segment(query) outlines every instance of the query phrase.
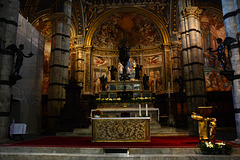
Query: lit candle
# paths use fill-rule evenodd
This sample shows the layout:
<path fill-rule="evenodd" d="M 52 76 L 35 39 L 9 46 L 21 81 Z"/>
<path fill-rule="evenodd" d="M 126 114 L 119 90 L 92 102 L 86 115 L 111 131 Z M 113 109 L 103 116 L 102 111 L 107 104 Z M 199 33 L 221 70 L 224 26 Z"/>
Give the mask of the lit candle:
<path fill-rule="evenodd" d="M 148 115 L 148 104 L 146 104 L 146 118 Z"/>
<path fill-rule="evenodd" d="M 141 114 L 141 104 L 139 104 L 139 116 L 143 116 Z"/>

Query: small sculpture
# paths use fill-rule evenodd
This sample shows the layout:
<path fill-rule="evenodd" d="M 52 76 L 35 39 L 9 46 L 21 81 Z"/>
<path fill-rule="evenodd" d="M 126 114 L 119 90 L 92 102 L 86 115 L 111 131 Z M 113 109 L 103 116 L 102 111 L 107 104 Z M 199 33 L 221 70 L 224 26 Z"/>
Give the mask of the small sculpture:
<path fill-rule="evenodd" d="M 213 51 L 212 52 L 212 48 L 207 49 L 212 53 L 213 52 L 217 52 L 218 60 L 219 61 L 221 62 L 221 65 L 224 71 L 226 70 L 226 61 L 225 48 L 223 42 L 221 38 L 217 38 L 217 42 L 219 45 L 217 49 Z"/>
<path fill-rule="evenodd" d="M 106 90 L 107 76 L 106 78 L 104 74 L 101 78 L 100 76 L 100 80 L 102 87 L 102 91 L 106 91 Z"/>
<path fill-rule="evenodd" d="M 144 90 L 149 90 L 148 82 L 149 80 L 149 75 L 148 77 L 145 73 L 143 77 L 143 82 Z"/>
<path fill-rule="evenodd" d="M 116 79 L 115 76 L 115 72 L 117 72 L 117 68 L 115 68 L 112 64 L 111 68 L 111 70 L 109 66 L 108 69 L 110 71 L 111 75 L 111 80 L 115 80 Z"/>
<path fill-rule="evenodd" d="M 140 72 L 139 74 L 140 70 L 142 70 L 142 65 L 139 66 L 138 63 L 135 68 L 135 79 L 138 79 L 139 81 L 140 77 Z"/>
<path fill-rule="evenodd" d="M 18 49 L 16 46 L 17 45 L 11 45 L 8 47 L 6 48 L 9 49 L 15 52 L 16 54 L 16 62 L 15 62 L 13 75 L 19 75 L 20 70 L 22 66 L 23 61 L 23 57 L 28 58 L 32 57 L 34 55 L 32 54 L 34 53 L 30 52 L 27 57 L 23 52 L 24 46 L 23 44 L 20 44 Z"/>
<path fill-rule="evenodd" d="M 14 69 L 13 73 L 9 76 L 11 86 L 12 84 L 13 86 L 16 82 L 18 80 L 22 79 L 22 76 L 20 75 L 19 74 L 21 68 L 23 63 L 23 57 L 28 58 L 32 57 L 34 54 L 31 52 L 30 52 L 27 57 L 23 52 L 24 46 L 25 45 L 21 44 L 19 46 L 19 48 L 14 44 L 11 45 L 6 48 L 7 49 L 12 50 L 14 57 L 16 52 L 16 60 L 14 65 Z"/>
<path fill-rule="evenodd" d="M 206 113 L 202 112 L 203 115 L 200 115 L 194 112 L 192 112 L 191 118 L 198 121 L 199 125 L 199 140 L 200 142 L 204 141 L 215 140 L 216 130 L 216 122 L 217 122 L 216 118 L 212 118 L 206 117 Z M 207 107 L 204 108 L 207 109 L 209 108 Z M 207 110 L 205 111 L 208 112 Z"/>

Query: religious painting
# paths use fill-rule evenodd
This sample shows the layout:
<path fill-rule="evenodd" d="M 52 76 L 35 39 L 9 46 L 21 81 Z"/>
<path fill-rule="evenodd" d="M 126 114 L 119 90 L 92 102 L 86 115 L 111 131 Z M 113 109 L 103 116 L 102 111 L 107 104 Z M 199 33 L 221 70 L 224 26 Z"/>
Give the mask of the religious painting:
<path fill-rule="evenodd" d="M 220 75 L 218 71 L 214 71 L 214 70 L 210 72 L 205 72 L 206 88 L 206 90 L 210 92 L 211 91 L 231 91 L 231 82 L 227 80 L 227 78 L 221 75 Z"/>
<path fill-rule="evenodd" d="M 118 13 L 114 14 L 107 19 L 103 24 L 98 27 L 94 35 L 93 42 L 93 46 L 99 48 L 105 48 L 111 49 L 116 48 L 120 45 L 121 41 L 123 38 L 123 33 L 125 33 L 125 36 L 127 40 L 127 45 L 132 48 L 139 48 L 139 46 L 143 46 L 144 48 L 149 47 L 156 46 L 162 44 L 163 40 L 162 41 L 162 36 L 160 32 L 154 23 L 149 20 L 149 18 L 145 17 L 145 16 L 138 13 L 129 12 L 126 12 L 122 13 Z"/>
<path fill-rule="evenodd" d="M 135 80 L 135 68 L 137 63 L 136 62 L 133 58 L 130 58 L 127 64 L 127 74 L 129 74 L 130 80 L 133 81 Z M 119 77 L 120 80 L 121 74 L 123 74 L 123 66 L 119 61 L 118 65 Z"/>
<path fill-rule="evenodd" d="M 162 67 L 155 67 L 157 68 L 153 68 L 147 69 L 147 70 L 145 74 L 148 75 L 149 75 L 149 83 L 148 81 L 149 90 L 153 93 L 158 94 L 162 94 L 164 90 L 163 80 L 162 71 Z"/>
<path fill-rule="evenodd" d="M 51 48 L 52 30 L 52 25 L 49 19 L 47 19 L 39 18 L 35 24 L 35 28 L 43 35 L 45 39 L 44 56 L 43 74 L 43 88 L 42 93 L 43 95 L 47 95 L 48 94 L 49 78 L 49 66 L 50 58 Z"/>
<path fill-rule="evenodd" d="M 160 54 L 157 55 L 149 56 L 144 57 L 145 61 L 145 65 L 157 65 L 161 64 L 161 66 L 163 62 L 162 61 L 162 55 Z"/>
<path fill-rule="evenodd" d="M 225 33 L 224 22 L 221 12 L 214 11 L 210 9 L 206 9 L 203 13 L 201 17 L 201 21 L 202 39 L 203 47 L 204 67 L 206 86 L 206 90 L 210 92 L 211 91 L 231 91 L 231 84 L 226 78 L 226 77 L 220 75 L 219 72 L 223 70 L 221 63 L 218 59 L 217 52 L 210 52 L 208 48 L 212 48 L 213 51 L 217 49 L 219 45 L 217 42 L 217 38 L 221 38 L 224 42 L 225 37 L 226 37 Z M 227 49 L 225 47 L 225 53 L 227 61 L 227 68 L 229 68 L 229 61 Z"/>
<path fill-rule="evenodd" d="M 95 56 L 94 59 L 94 65 L 97 66 L 103 66 L 103 65 L 107 66 L 109 63 L 108 59 L 103 57 L 97 56 Z"/>

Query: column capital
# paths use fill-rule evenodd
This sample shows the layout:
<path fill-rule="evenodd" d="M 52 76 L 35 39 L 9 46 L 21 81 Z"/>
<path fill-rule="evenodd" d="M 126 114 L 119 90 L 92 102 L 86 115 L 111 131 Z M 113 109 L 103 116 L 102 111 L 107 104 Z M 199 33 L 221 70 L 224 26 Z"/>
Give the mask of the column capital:
<path fill-rule="evenodd" d="M 200 9 L 197 7 L 186 7 L 182 12 L 183 16 L 186 17 L 194 17 L 199 19 L 200 17 L 201 12 L 202 14 L 202 9 Z"/>
<path fill-rule="evenodd" d="M 181 43 L 179 41 L 175 41 L 171 43 L 171 48 L 180 48 L 181 47 Z"/>
<path fill-rule="evenodd" d="M 68 16 L 66 15 L 62 12 L 56 12 L 58 13 L 53 13 L 50 19 L 51 19 L 52 24 L 56 24 L 58 22 L 62 22 L 62 23 L 67 21 Z"/>
<path fill-rule="evenodd" d="M 169 43 L 165 43 L 163 44 L 164 50 L 170 50 L 170 48 L 171 44 Z"/>
<path fill-rule="evenodd" d="M 87 52 L 91 52 L 93 48 L 92 46 L 85 46 L 85 51 Z"/>

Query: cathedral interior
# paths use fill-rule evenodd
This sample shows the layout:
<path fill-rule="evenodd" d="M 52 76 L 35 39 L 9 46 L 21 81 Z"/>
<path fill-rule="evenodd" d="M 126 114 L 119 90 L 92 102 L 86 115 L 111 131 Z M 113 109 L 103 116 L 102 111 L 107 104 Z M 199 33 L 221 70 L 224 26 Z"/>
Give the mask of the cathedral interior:
<path fill-rule="evenodd" d="M 63 131 L 70 131 L 76 128 L 88 128 L 91 124 L 91 111 L 100 107 L 96 100 L 116 100 L 123 95 L 128 100 L 135 100 L 143 97 L 155 97 L 151 107 L 159 110 L 158 124 L 194 131 L 197 127 L 191 116 L 192 112 L 198 112 L 198 107 L 205 106 L 212 106 L 212 112 L 209 116 L 217 118 L 217 128 L 231 127 L 235 128 L 239 139 L 240 135 L 240 92 L 239 83 L 240 65 L 239 61 L 240 21 L 239 14 L 240 2 L 235 0 L 117 0 L 4 0 L 0 2 L 0 104 L 0 140 L 8 135 L 8 126 L 13 121 L 27 124 L 27 133 L 36 134 L 46 133 L 50 134 Z M 125 52 L 128 56 L 125 65 L 120 58 L 122 46 L 125 46 Z M 221 58 L 218 38 L 221 38 L 224 43 L 223 53 L 225 57 Z M 128 101 L 124 101 L 123 105 L 118 104 L 119 109 L 125 109 Z M 230 37 L 233 41 L 226 45 L 226 37 Z M 15 43 L 16 57 L 12 54 Z M 20 44 L 24 44 L 24 50 L 20 49 Z"/>

